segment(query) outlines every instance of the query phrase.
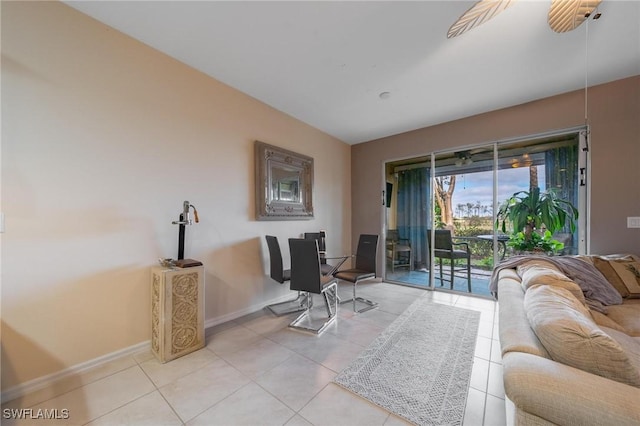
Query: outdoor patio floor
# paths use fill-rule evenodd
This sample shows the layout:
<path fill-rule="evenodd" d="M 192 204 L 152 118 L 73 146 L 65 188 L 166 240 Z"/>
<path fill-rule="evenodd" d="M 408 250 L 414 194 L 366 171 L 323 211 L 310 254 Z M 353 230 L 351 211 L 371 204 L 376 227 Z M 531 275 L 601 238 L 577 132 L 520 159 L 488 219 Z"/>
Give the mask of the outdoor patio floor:
<path fill-rule="evenodd" d="M 401 269 L 397 269 L 393 272 L 390 271 L 390 265 L 386 273 L 385 281 L 403 283 L 423 287 L 429 287 L 429 270 L 417 270 L 409 271 L 405 268 Z M 472 294 L 487 297 L 491 297 L 489 290 L 489 283 L 491 275 L 491 271 L 476 269 L 471 268 L 471 280 Z M 453 290 L 468 294 L 467 280 L 465 276 L 457 276 L 462 273 L 456 273 Z M 436 274 L 434 283 L 435 289 L 445 289 L 450 290 L 448 279 L 447 268 L 443 269 L 445 281 L 444 286 L 440 286 L 439 271 L 436 267 Z"/>

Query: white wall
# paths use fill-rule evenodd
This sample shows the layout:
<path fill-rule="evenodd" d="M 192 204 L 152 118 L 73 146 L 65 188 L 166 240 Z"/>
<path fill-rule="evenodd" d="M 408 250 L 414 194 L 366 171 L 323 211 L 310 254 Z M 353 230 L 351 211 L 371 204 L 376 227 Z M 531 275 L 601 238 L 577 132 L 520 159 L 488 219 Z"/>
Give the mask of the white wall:
<path fill-rule="evenodd" d="M 259 308 L 289 292 L 268 278 L 268 255 L 263 235 L 279 236 L 287 264 L 286 238 L 327 228 L 329 252 L 342 252 L 350 248 L 350 146 L 275 110 L 57 2 L 2 2 L 2 208 L 6 216 L 6 231 L 2 236 L 2 390 L 150 339 L 150 269 L 159 257 L 177 257 L 177 226 L 172 226 L 187 199 L 197 207 L 201 223 L 187 229 L 186 257 L 203 260 L 206 270 L 206 319 L 210 324 Z M 255 222 L 253 140 L 259 140 L 314 157 L 316 218 L 310 221 Z"/>

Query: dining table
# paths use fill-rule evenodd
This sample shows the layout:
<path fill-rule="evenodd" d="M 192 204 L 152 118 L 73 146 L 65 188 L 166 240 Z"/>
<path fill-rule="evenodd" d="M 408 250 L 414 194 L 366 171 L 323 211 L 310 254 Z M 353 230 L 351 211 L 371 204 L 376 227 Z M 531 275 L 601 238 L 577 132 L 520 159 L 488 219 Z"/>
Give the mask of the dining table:
<path fill-rule="evenodd" d="M 500 260 L 504 260 L 506 253 L 507 248 L 505 243 L 510 239 L 509 235 L 505 234 L 497 233 L 499 234 L 489 234 L 477 235 L 476 238 L 482 240 L 493 242 L 495 237 L 497 241 L 502 247 Z"/>
<path fill-rule="evenodd" d="M 332 256 L 327 256 L 325 252 L 320 252 L 319 255 L 320 255 L 321 265 L 322 274 L 328 276 L 332 276 L 352 255 Z M 327 261 L 331 261 L 328 264 Z M 326 268 L 322 266 L 327 266 Z"/>

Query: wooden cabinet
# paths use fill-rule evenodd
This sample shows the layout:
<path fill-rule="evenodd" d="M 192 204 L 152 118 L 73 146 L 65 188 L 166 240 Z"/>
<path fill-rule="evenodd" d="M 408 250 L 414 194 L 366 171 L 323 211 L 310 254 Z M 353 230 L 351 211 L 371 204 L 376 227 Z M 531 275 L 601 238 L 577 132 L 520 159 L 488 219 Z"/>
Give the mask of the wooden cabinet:
<path fill-rule="evenodd" d="M 163 363 L 187 354 L 204 347 L 204 266 L 185 268 L 169 268 L 157 266 L 152 268 L 151 288 L 152 326 L 151 347 L 155 356 Z"/>

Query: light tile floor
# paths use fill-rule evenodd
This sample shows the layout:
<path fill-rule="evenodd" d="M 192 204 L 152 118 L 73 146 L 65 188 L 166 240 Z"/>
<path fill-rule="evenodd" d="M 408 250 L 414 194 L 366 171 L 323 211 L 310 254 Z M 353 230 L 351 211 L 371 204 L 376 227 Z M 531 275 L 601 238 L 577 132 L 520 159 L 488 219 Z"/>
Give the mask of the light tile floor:
<path fill-rule="evenodd" d="M 161 365 L 148 351 L 119 359 L 90 372 L 3 405 L 3 415 L 10 408 L 32 408 L 35 414 L 39 408 L 69 410 L 69 420 L 2 421 L 3 425 L 170 425 L 402 425 L 405 421 L 332 383 L 333 378 L 417 298 L 428 298 L 434 303 L 447 304 L 480 311 L 481 315 L 464 425 L 506 425 L 505 404 L 497 320 L 497 302 L 458 294 L 437 292 L 385 283 L 363 283 L 358 286 L 358 295 L 380 302 L 379 308 L 360 314 L 353 314 L 350 304 L 340 305 L 338 320 L 319 337 L 287 329 L 295 314 L 278 318 L 264 310 L 207 330 L 206 348 Z M 352 287 L 341 287 L 339 292 L 347 297 Z"/>

